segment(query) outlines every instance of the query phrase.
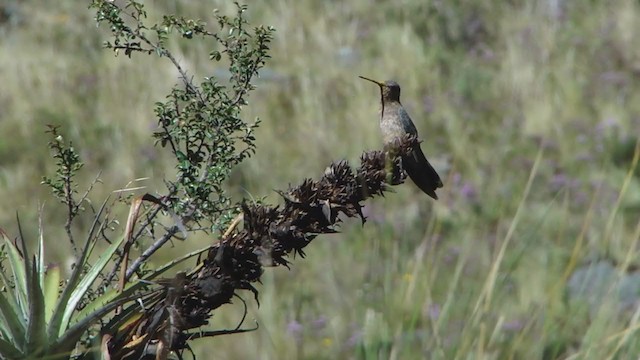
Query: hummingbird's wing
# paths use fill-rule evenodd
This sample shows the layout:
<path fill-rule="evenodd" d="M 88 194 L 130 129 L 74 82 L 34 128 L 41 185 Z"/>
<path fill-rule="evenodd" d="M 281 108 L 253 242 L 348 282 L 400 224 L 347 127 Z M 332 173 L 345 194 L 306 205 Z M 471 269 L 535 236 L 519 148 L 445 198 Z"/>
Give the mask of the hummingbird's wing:
<path fill-rule="evenodd" d="M 443 184 L 438 174 L 428 161 L 422 151 L 419 144 L 414 149 L 411 154 L 402 158 L 402 163 L 404 169 L 415 184 L 424 192 L 428 195 L 437 200 L 438 198 L 435 192 L 436 188 L 441 188 Z"/>

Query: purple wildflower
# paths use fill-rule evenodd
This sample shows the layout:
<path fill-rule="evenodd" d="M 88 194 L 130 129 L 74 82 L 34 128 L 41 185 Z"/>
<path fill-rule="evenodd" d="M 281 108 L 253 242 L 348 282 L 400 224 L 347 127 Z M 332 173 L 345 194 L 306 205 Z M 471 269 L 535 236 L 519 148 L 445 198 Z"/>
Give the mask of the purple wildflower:
<path fill-rule="evenodd" d="M 287 325 L 287 333 L 299 340 L 300 339 L 301 339 L 304 328 L 302 324 L 295 320 L 291 320 Z"/>
<path fill-rule="evenodd" d="M 347 341 L 346 345 L 349 347 L 354 347 L 360 343 L 363 337 L 363 332 L 360 330 L 355 330 L 352 334 Z"/>
<path fill-rule="evenodd" d="M 516 332 L 521 330 L 525 327 L 521 320 L 513 320 L 511 321 L 506 322 L 501 326 L 502 330 L 510 332 Z"/>
<path fill-rule="evenodd" d="M 428 307 L 428 316 L 433 320 L 437 320 L 439 317 L 441 312 L 441 308 L 439 304 L 437 304 L 433 303 L 435 304 L 430 304 Z"/>
<path fill-rule="evenodd" d="M 314 330 L 319 331 L 325 328 L 327 324 L 328 320 L 323 314 L 316 319 L 312 321 L 312 326 Z"/>
<path fill-rule="evenodd" d="M 475 200 L 477 195 L 477 191 L 475 187 L 470 183 L 468 182 L 464 182 L 464 183 L 460 189 L 460 192 L 463 197 L 467 200 Z"/>

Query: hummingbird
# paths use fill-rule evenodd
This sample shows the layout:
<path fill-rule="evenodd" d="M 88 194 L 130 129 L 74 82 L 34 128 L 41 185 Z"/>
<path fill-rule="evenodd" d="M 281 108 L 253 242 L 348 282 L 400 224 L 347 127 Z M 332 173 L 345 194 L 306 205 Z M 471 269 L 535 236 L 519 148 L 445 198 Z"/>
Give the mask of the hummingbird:
<path fill-rule="evenodd" d="M 385 147 L 391 146 L 395 141 L 407 133 L 418 136 L 417 130 L 410 117 L 400 102 L 400 87 L 398 83 L 392 80 L 381 82 L 361 76 L 358 77 L 376 84 L 380 87 L 381 95 L 381 113 L 380 126 Z M 438 174 L 426 158 L 418 143 L 409 155 L 402 157 L 402 164 L 404 169 L 412 180 L 424 193 L 437 200 L 438 196 L 435 192 L 436 188 L 441 188 L 443 184 Z"/>

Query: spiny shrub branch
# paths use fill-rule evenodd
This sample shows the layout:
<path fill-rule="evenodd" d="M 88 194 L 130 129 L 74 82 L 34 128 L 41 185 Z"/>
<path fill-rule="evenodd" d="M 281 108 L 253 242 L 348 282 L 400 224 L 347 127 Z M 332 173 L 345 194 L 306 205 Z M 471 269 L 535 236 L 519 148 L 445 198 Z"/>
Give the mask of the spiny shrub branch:
<path fill-rule="evenodd" d="M 172 238 L 195 231 L 216 232 L 226 228 L 232 219 L 240 212 L 240 208 L 231 201 L 223 186 L 232 169 L 255 152 L 255 131 L 260 119 L 248 123 L 241 116 L 242 108 L 248 104 L 248 95 L 255 88 L 252 82 L 270 57 L 268 52 L 274 28 L 262 26 L 250 27 L 245 17 L 247 6 L 236 4 L 236 16 L 229 16 L 214 12 L 217 31 L 211 31 L 209 26 L 202 21 L 166 14 L 158 23 L 149 23 L 143 2 L 131 0 L 121 2 L 94 0 L 91 6 L 96 10 L 96 22 L 108 24 L 113 38 L 105 43 L 105 47 L 129 56 L 137 53 L 154 54 L 169 59 L 181 75 L 182 84 L 174 86 L 164 101 L 155 103 L 155 114 L 158 121 L 158 130 L 153 135 L 157 144 L 171 151 L 176 163 L 176 179 L 164 179 L 168 189 L 159 199 L 154 209 L 132 237 L 131 242 L 138 242 L 157 227 L 164 233 L 155 238 L 127 268 L 125 276 L 127 280 L 140 270 L 148 258 Z M 176 59 L 170 50 L 172 35 L 177 35 L 182 39 L 205 39 L 214 45 L 208 57 L 213 62 L 227 61 L 230 77 L 228 82 L 222 84 L 214 77 L 205 77 L 199 82 L 189 75 Z M 158 215 L 164 211 L 176 222 L 171 226 L 159 224 Z M 107 278 L 107 283 L 116 276 L 115 269 Z"/>

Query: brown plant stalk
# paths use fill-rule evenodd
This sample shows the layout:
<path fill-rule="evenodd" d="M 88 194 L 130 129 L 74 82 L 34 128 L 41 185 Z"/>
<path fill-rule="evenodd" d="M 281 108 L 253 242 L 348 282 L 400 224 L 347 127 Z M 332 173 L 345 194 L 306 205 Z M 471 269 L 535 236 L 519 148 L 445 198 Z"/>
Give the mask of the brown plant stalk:
<path fill-rule="evenodd" d="M 251 290 L 258 301 L 258 291 L 252 284 L 260 280 L 264 268 L 283 265 L 289 267 L 288 257 L 292 253 L 305 257 L 304 248 L 320 234 L 338 233 L 336 227 L 344 217 L 359 217 L 364 225 L 365 219 L 362 213 L 362 201 L 389 191 L 391 186 L 403 183 L 406 177 L 400 157 L 409 153 L 419 143 L 415 136 L 407 135 L 388 149 L 363 152 L 360 166 L 354 171 L 345 160 L 332 163 L 319 180 L 306 179 L 299 185 L 279 193 L 283 198 L 284 204 L 276 206 L 246 203 L 242 205 L 244 225 L 240 231 L 234 225 L 217 244 L 212 247 L 203 261 L 196 269 L 188 274 L 180 273 L 176 278 L 164 281 L 163 290 L 147 301 L 142 317 L 117 336 L 110 334 L 108 347 L 111 358 L 137 358 L 144 354 L 158 356 L 169 351 L 180 351 L 188 347 L 187 341 L 197 338 L 246 331 L 240 328 L 242 321 L 236 329 L 204 332 L 197 329 L 208 323 L 211 312 L 222 305 L 230 302 L 238 290 Z M 119 351 L 123 348 L 127 348 L 126 354 Z"/>

